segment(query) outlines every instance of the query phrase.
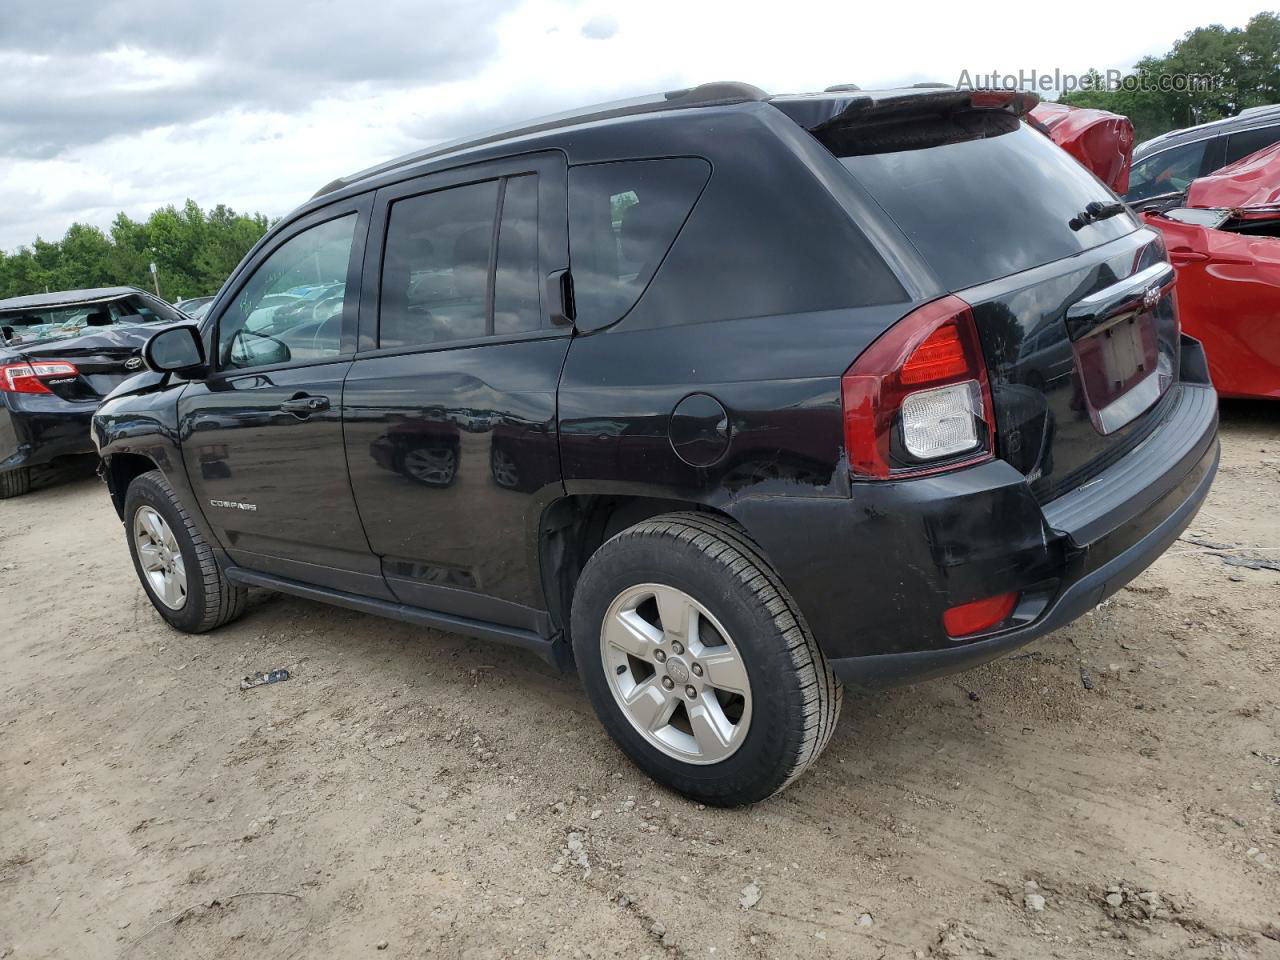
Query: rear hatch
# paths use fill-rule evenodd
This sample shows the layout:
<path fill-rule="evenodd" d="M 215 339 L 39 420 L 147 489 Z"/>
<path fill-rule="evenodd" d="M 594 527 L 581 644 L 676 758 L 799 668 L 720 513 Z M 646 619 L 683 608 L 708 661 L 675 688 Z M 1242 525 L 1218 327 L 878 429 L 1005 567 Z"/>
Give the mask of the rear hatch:
<path fill-rule="evenodd" d="M 1160 421 L 1167 391 L 1178 367 L 1178 327 L 1172 291 L 1173 275 L 1158 234 L 1140 225 L 1111 191 L 1045 136 L 1019 119 L 1036 101 L 1033 96 L 947 90 L 852 95 L 824 112 L 811 103 L 802 111 L 774 101 L 829 148 L 908 240 L 940 293 L 954 294 L 972 306 L 991 382 L 997 429 L 996 453 L 1024 473 L 1041 503 L 1078 487 L 1138 445 Z"/>
<path fill-rule="evenodd" d="M 25 360 L 42 362 L 61 361 L 72 365 L 76 372 L 40 379 L 53 394 L 70 401 L 89 401 L 103 398 L 118 384 L 143 370 L 142 347 L 156 329 L 154 323 L 97 328 L 80 336 L 9 347 L 10 362 Z"/>

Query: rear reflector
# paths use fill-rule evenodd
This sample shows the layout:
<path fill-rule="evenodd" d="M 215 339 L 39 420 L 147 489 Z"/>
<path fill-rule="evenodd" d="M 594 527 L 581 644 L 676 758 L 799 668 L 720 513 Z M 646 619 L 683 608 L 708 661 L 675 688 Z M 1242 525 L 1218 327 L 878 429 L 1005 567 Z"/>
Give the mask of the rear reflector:
<path fill-rule="evenodd" d="M 78 375 L 77 368 L 68 362 L 49 362 L 23 363 L 0 365 L 0 391 L 16 393 L 39 394 L 51 392 L 41 380 L 58 377 L 74 377 Z"/>
<path fill-rule="evenodd" d="M 1015 591 L 949 608 L 943 615 L 944 626 L 949 636 L 960 637 L 980 632 L 1001 623 L 1011 615 L 1017 602 L 1019 594 Z"/>

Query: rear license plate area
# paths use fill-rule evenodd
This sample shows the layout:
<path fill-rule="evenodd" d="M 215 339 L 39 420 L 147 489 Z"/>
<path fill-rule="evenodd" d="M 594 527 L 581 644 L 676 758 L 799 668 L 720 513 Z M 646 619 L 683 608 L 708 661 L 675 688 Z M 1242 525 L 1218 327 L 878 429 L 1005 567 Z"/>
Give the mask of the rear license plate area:
<path fill-rule="evenodd" d="M 1109 434 L 1121 428 L 1145 410 L 1160 397 L 1162 388 L 1158 370 L 1159 351 L 1154 313 L 1151 309 L 1128 314 L 1074 342 L 1075 359 L 1082 389 L 1091 420 L 1100 433 Z"/>

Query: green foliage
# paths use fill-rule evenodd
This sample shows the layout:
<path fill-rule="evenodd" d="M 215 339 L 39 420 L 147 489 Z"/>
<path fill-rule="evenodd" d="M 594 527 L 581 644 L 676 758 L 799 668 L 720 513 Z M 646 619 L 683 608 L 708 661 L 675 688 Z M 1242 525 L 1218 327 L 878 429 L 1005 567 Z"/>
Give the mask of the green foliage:
<path fill-rule="evenodd" d="M 1280 14 L 1265 11 L 1253 17 L 1243 29 L 1212 25 L 1188 32 L 1164 57 L 1148 57 L 1138 62 L 1127 83 L 1114 90 L 1083 90 L 1063 96 L 1060 101 L 1070 105 L 1104 109 L 1130 117 L 1140 142 L 1167 131 L 1232 116 L 1249 107 L 1280 102 Z M 1160 79 L 1182 75 L 1208 75 L 1219 79 L 1211 89 L 1160 90 Z"/>
<path fill-rule="evenodd" d="M 221 204 L 206 212 L 190 199 L 180 208 L 169 206 L 154 211 L 143 223 L 119 213 L 107 233 L 96 227 L 73 223 L 60 242 L 37 240 L 9 255 L 0 252 L 0 298 L 50 291 L 124 285 L 154 289 L 148 264 L 157 263 L 161 294 L 169 301 L 214 293 L 247 252 L 270 227 L 266 216 L 240 214 Z"/>

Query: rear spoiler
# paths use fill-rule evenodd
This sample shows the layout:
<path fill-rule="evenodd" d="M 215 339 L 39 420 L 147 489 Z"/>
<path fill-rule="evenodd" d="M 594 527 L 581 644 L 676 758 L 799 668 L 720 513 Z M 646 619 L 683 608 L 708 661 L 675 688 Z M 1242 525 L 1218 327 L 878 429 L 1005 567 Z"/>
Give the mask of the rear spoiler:
<path fill-rule="evenodd" d="M 770 98 L 769 102 L 811 133 L 818 135 L 837 128 L 910 120 L 916 118 L 939 118 L 977 110 L 1002 111 L 1020 120 L 1041 101 L 1035 93 L 1007 90 L 965 90 L 931 85 L 878 92 L 850 91 L 833 91 L 824 95 L 782 96 Z"/>

